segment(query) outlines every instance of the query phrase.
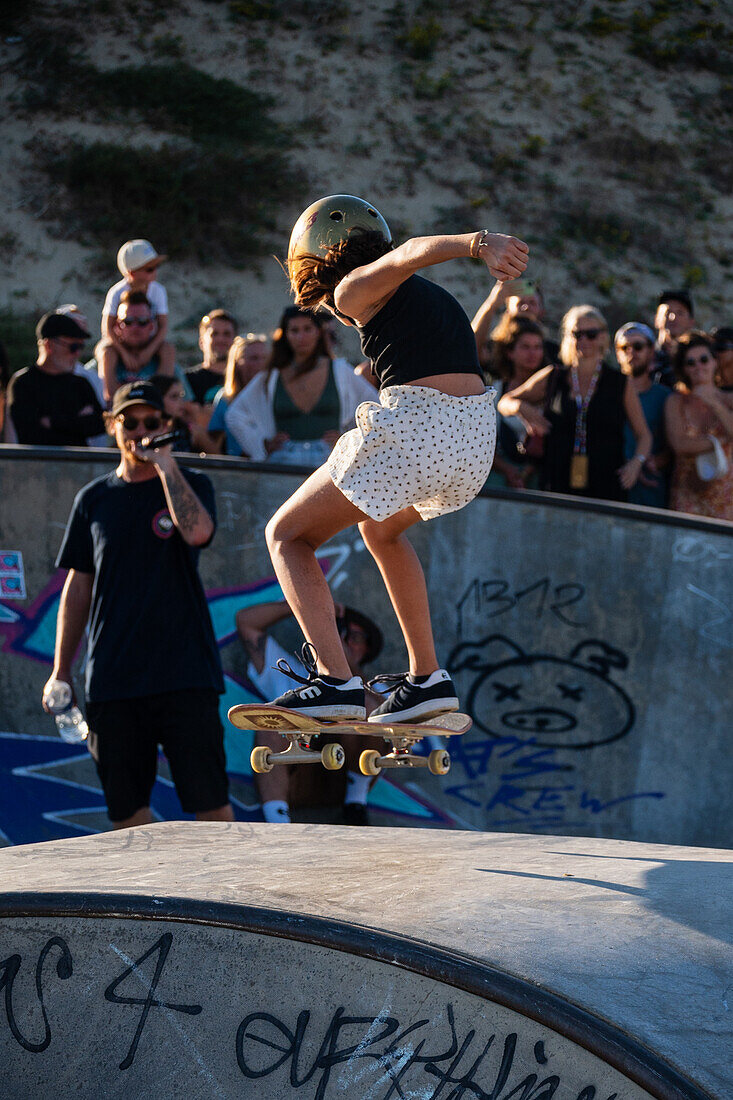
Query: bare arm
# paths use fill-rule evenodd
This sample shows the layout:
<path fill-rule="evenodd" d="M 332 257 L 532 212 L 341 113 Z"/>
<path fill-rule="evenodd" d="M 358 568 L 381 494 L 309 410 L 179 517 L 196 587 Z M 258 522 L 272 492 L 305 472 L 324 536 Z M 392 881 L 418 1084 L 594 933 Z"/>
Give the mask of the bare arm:
<path fill-rule="evenodd" d="M 497 312 L 504 298 L 505 283 L 498 279 L 489 294 L 477 311 L 472 321 L 472 326 L 475 336 L 479 358 L 483 355 L 488 338 L 490 324 Z"/>
<path fill-rule="evenodd" d="M 54 679 L 58 679 L 71 683 L 71 672 L 73 661 L 85 629 L 89 613 L 94 577 L 92 573 L 83 573 L 72 569 L 68 573 L 61 596 L 57 620 L 55 654 L 53 670 L 43 694 Z"/>
<path fill-rule="evenodd" d="M 285 601 L 280 601 L 256 605 L 241 609 L 235 615 L 236 628 L 244 646 L 248 659 L 258 673 L 263 672 L 265 665 L 265 649 L 267 637 L 267 629 L 274 624 L 287 618 L 292 614 L 290 607 Z"/>
<path fill-rule="evenodd" d="M 552 365 L 542 368 L 520 385 L 500 398 L 497 407 L 502 416 L 508 417 L 517 415 L 521 418 L 530 434 L 545 435 L 551 426 L 542 413 L 541 408 L 546 396 L 548 380 L 553 370 Z"/>
<path fill-rule="evenodd" d="M 694 436 L 687 435 L 682 412 L 682 396 L 673 393 L 666 402 L 664 407 L 665 419 L 665 427 L 667 439 L 674 453 L 680 455 L 696 455 L 704 453 L 711 449 L 711 444 L 707 436 L 701 434 Z"/>
<path fill-rule="evenodd" d="M 624 395 L 624 409 L 636 442 L 635 454 L 625 463 L 621 467 L 618 472 L 620 482 L 623 488 L 628 490 L 636 484 L 644 464 L 650 455 L 653 441 L 651 432 L 648 427 L 638 395 L 632 383 L 627 379 Z"/>
<path fill-rule="evenodd" d="M 336 287 L 335 303 L 339 311 L 363 325 L 375 314 L 402 283 L 417 271 L 453 259 L 469 257 L 477 237 L 476 233 L 413 238 L 371 263 L 358 268 L 348 274 Z M 500 234 L 488 234 L 478 254 L 495 278 L 502 280 L 517 278 L 527 266 L 528 246 L 516 238 Z"/>
<path fill-rule="evenodd" d="M 168 327 L 168 316 L 163 314 L 157 317 L 157 331 L 150 342 L 136 352 L 136 359 L 140 367 L 143 366 L 151 360 L 159 350 L 165 341 Z"/>
<path fill-rule="evenodd" d="M 191 546 L 201 546 L 207 544 L 214 532 L 214 524 L 211 516 L 185 478 L 171 453 L 171 449 L 168 445 L 153 453 L 150 459 L 156 467 L 162 484 L 172 519 L 183 539 Z"/>
<path fill-rule="evenodd" d="M 693 393 L 709 407 L 719 421 L 729 438 L 733 438 L 733 410 L 727 401 L 727 396 L 713 384 L 694 388 Z"/>

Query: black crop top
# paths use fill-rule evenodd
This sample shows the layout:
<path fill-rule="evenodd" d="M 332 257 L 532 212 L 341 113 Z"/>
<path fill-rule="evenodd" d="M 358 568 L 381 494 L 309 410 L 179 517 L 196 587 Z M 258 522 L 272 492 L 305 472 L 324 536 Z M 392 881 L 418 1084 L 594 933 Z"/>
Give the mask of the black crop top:
<path fill-rule="evenodd" d="M 402 385 L 423 377 L 440 374 L 467 373 L 483 377 L 479 364 L 474 334 L 467 316 L 458 302 L 446 290 L 422 277 L 413 275 L 402 284 L 379 312 L 359 329 L 362 351 L 371 361 L 381 388 L 391 385 Z"/>

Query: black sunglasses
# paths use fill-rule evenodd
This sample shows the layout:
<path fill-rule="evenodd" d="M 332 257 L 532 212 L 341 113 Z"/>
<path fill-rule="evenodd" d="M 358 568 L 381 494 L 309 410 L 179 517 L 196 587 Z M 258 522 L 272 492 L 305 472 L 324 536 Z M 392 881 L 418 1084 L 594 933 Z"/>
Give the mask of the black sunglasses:
<path fill-rule="evenodd" d="M 122 423 L 125 430 L 129 432 L 135 431 L 141 425 L 148 431 L 153 431 L 161 427 L 162 421 L 160 417 L 150 416 L 139 418 L 127 415 L 122 417 Z"/>
<path fill-rule="evenodd" d="M 689 367 L 694 366 L 698 364 L 704 364 L 708 363 L 712 361 L 712 357 L 707 353 L 705 353 L 697 359 L 685 359 L 685 366 Z"/>
<path fill-rule="evenodd" d="M 70 352 L 76 353 L 84 347 L 85 341 L 81 340 L 71 340 L 68 344 L 64 343 L 57 337 L 54 342 L 60 343 L 62 347 L 63 347 Z"/>
<path fill-rule="evenodd" d="M 120 320 L 119 324 L 124 327 L 144 327 L 152 323 L 153 317 L 146 318 L 148 319 L 132 318 L 125 318 Z"/>
<path fill-rule="evenodd" d="M 590 340 L 595 340 L 604 330 L 601 328 L 591 328 L 584 330 L 573 330 L 572 335 L 576 341 L 584 337 Z"/>
<path fill-rule="evenodd" d="M 632 342 L 628 344 L 619 344 L 619 350 L 623 351 L 627 351 L 631 349 L 638 352 L 644 349 L 650 345 L 640 342 Z"/>

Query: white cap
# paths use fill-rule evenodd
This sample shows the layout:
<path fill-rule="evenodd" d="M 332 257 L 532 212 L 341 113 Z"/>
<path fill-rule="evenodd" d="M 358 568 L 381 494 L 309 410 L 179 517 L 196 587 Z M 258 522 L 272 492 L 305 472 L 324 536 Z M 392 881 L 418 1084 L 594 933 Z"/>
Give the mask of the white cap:
<path fill-rule="evenodd" d="M 163 262 L 168 256 L 158 254 L 152 244 L 144 239 L 135 239 L 124 243 L 118 252 L 117 259 L 118 268 L 123 275 L 127 275 L 145 266 L 153 261 Z"/>

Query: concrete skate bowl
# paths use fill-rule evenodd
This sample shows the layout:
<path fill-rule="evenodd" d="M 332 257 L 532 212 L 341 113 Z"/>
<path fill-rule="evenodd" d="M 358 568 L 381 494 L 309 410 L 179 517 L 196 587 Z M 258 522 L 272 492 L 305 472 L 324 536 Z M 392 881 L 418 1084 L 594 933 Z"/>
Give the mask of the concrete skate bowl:
<path fill-rule="evenodd" d="M 536 1097 L 558 1095 L 576 1100 L 700 1100 L 710 1096 L 621 1031 L 561 999 L 462 955 L 349 924 L 262 909 L 111 895 L 77 901 L 65 895 L 28 897 L 17 898 L 15 918 L 4 907 L 2 940 L 10 933 L 16 951 L 0 964 L 5 996 L 4 1089 L 5 1097 L 90 1097 L 258 1096 L 263 1099 L 365 1097 L 381 1100 L 403 1096 Z"/>
<path fill-rule="evenodd" d="M 699 901 L 707 920 L 692 927 L 687 915 L 703 850 L 598 841 L 461 833 L 442 834 L 400 829 L 353 830 L 319 826 L 224 826 L 179 823 L 75 840 L 5 849 L 0 856 L 0 1043 L 3 1098 L 230 1097 L 385 1100 L 419 1097 L 432 1100 L 731 1100 L 731 1079 L 723 1057 L 730 1026 L 717 996 L 729 981 L 730 955 L 723 938 L 725 853 L 705 852 L 722 890 Z"/>
<path fill-rule="evenodd" d="M 606 837 L 687 845 L 733 847 L 733 804 L 727 685 L 733 644 L 730 567 L 733 556 L 733 524 L 652 510 L 530 492 L 493 491 L 462 510 L 410 531 L 425 569 L 440 659 L 450 667 L 463 706 L 475 720 L 471 732 L 451 743 L 451 775 L 438 779 L 423 769 L 404 776 L 391 772 L 374 786 L 369 801 L 381 824 Z M 38 703 L 53 660 L 56 616 L 64 573 L 53 566 L 72 501 L 82 485 L 113 468 L 114 452 L 6 447 L 0 456 L 0 499 L 19 502 L 2 516 L 3 549 L 17 559 L 14 591 L 0 601 L 0 785 L 11 792 L 0 804 L 0 844 L 67 837 L 103 827 L 103 800 L 89 789 L 95 781 L 87 753 L 57 746 L 53 724 Z M 280 598 L 265 543 L 264 526 L 275 508 L 295 490 L 303 475 L 216 458 L 192 459 L 214 482 L 219 519 L 217 536 L 201 558 L 201 570 L 225 672 L 222 714 L 234 703 L 257 701 L 233 623 L 237 608 Z M 355 529 L 342 533 L 325 546 L 321 563 L 337 600 L 356 604 L 384 627 L 385 649 L 373 674 L 404 668 L 404 651 L 379 573 Z M 225 723 L 228 768 L 239 785 L 244 817 L 258 812 L 249 759 L 253 739 Z M 283 623 L 279 641 L 291 653 L 303 640 L 293 623 Z M 176 817 L 166 791 L 158 785 L 156 808 L 162 818 Z"/>

